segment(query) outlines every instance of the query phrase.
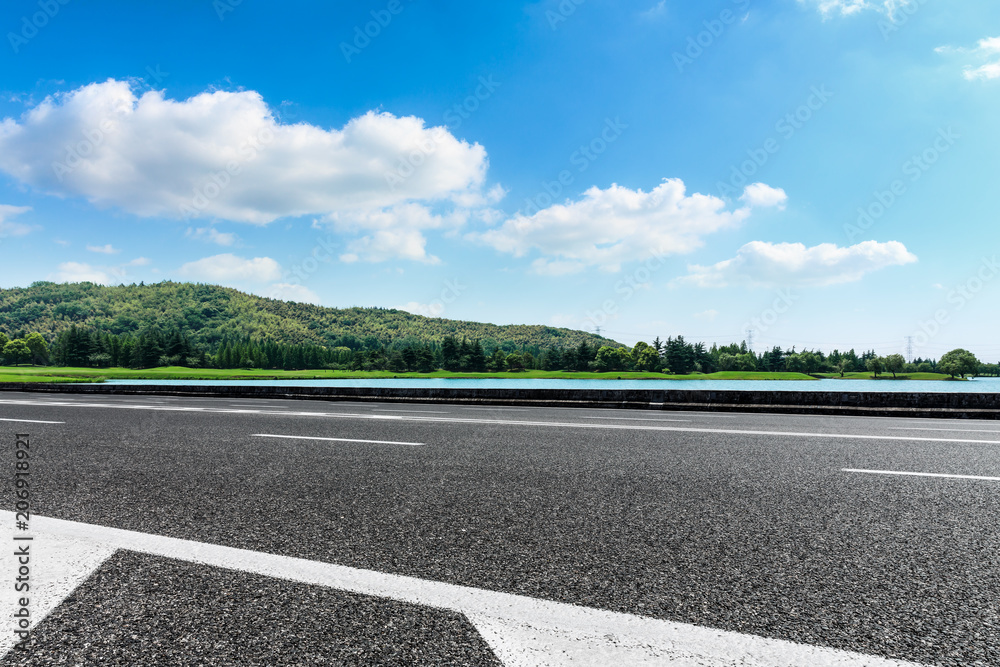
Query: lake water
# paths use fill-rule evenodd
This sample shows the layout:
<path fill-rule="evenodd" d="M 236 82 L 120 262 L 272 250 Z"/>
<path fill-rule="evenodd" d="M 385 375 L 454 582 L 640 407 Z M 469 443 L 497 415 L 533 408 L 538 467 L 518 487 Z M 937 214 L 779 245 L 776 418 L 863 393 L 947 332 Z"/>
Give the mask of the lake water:
<path fill-rule="evenodd" d="M 757 390 L 803 392 L 828 391 L 855 392 L 933 392 L 1000 393 L 1000 378 L 991 377 L 961 381 L 879 380 L 840 380 L 828 379 L 812 381 L 712 380 L 591 380 L 563 379 L 443 379 L 438 378 L 330 380 L 109 380 L 104 384 L 117 385 L 273 386 L 278 387 L 376 387 L 399 388 L 471 388 L 550 389 L 633 389 L 654 390 L 677 389 L 702 390 Z"/>

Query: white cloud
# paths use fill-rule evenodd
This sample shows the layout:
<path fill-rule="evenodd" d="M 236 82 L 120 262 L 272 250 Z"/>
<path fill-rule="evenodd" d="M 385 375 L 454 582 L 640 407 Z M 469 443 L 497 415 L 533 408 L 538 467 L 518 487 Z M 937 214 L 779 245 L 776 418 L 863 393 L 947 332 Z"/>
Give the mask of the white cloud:
<path fill-rule="evenodd" d="M 13 217 L 30 211 L 32 207 L 7 205 L 0 204 L 0 238 L 9 236 L 13 237 L 26 235 L 32 231 L 33 227 L 29 225 L 8 220 Z"/>
<path fill-rule="evenodd" d="M 281 269 L 279 263 L 268 257 L 261 257 L 246 259 L 228 253 L 208 257 L 184 264 L 178 271 L 179 275 L 188 279 L 224 284 L 234 282 L 242 282 L 265 283 L 279 280 L 281 276 Z"/>
<path fill-rule="evenodd" d="M 550 207 L 529 215 L 518 214 L 497 228 L 468 235 L 471 239 L 520 258 L 536 250 L 542 256 L 531 265 L 537 273 L 563 274 L 581 271 L 589 265 L 616 272 L 622 263 L 647 258 L 652 254 L 668 255 L 692 252 L 702 245 L 704 237 L 718 231 L 736 227 L 749 217 L 754 207 L 783 205 L 787 198 L 783 191 L 759 183 L 748 187 L 741 198 L 745 207 L 727 211 L 725 201 L 713 196 L 700 194 L 686 195 L 684 183 L 678 179 L 668 179 L 649 192 L 613 185 L 605 190 L 592 186 L 581 199 Z"/>
<path fill-rule="evenodd" d="M 426 238 L 417 230 L 381 230 L 371 234 L 354 240 L 347 244 L 347 252 L 340 255 L 341 262 L 352 263 L 359 261 L 380 262 L 395 258 L 400 258 L 432 264 L 440 264 L 440 259 L 426 252 Z"/>
<path fill-rule="evenodd" d="M 709 309 L 695 314 L 692 316 L 696 319 L 710 322 L 714 321 L 717 317 L 719 313 L 718 311 L 713 309 Z"/>
<path fill-rule="evenodd" d="M 151 262 L 150 258 L 138 257 L 125 263 L 113 266 L 97 266 L 82 262 L 65 262 L 58 265 L 58 271 L 48 277 L 57 282 L 90 282 L 107 285 L 124 283 L 129 278 L 129 268 L 148 266 Z"/>
<path fill-rule="evenodd" d="M 103 254 L 118 254 L 121 250 L 114 248 L 111 244 L 107 244 L 102 246 L 87 245 L 86 249 L 91 252 Z"/>
<path fill-rule="evenodd" d="M 778 188 L 774 188 L 762 183 L 755 183 L 746 187 L 740 199 L 751 207 L 764 208 L 776 207 L 780 210 L 784 209 L 787 202 L 787 195 L 783 189 Z"/>
<path fill-rule="evenodd" d="M 443 315 L 445 308 L 442 302 L 439 301 L 428 304 L 417 302 L 408 302 L 407 304 L 397 307 L 397 309 L 414 314 L 434 318 L 438 318 Z"/>
<path fill-rule="evenodd" d="M 383 209 L 333 213 L 323 219 L 322 223 L 333 227 L 338 232 L 344 234 L 366 234 L 347 243 L 345 252 L 339 258 L 347 263 L 359 261 L 380 262 L 395 258 L 399 258 L 431 264 L 440 263 L 439 258 L 428 254 L 426 248 L 427 239 L 422 232 L 430 229 L 454 231 L 463 226 L 468 218 L 468 213 L 461 210 L 451 212 L 445 215 L 434 214 L 429 208 L 420 204 L 411 203 Z"/>
<path fill-rule="evenodd" d="M 98 284 L 111 284 L 111 276 L 103 269 L 85 263 L 75 262 L 65 262 L 58 265 L 58 272 L 52 276 L 53 280 L 60 283 L 81 282 L 90 282 Z"/>
<path fill-rule="evenodd" d="M 853 15 L 865 10 L 874 10 L 879 11 L 891 17 L 897 10 L 919 0 L 878 0 L 874 1 L 866 0 L 798 0 L 800 4 L 804 4 L 816 7 L 823 15 L 838 14 L 845 16 Z"/>
<path fill-rule="evenodd" d="M 666 14 L 666 0 L 660 0 L 640 14 L 643 19 L 650 20 L 661 17 Z"/>
<path fill-rule="evenodd" d="M 200 240 L 226 247 L 234 246 L 239 240 L 236 234 L 232 233 L 219 232 L 216 228 L 211 227 L 193 228 L 188 228 L 185 233 L 185 237 Z"/>
<path fill-rule="evenodd" d="M 491 199 L 497 192 L 482 193 L 488 162 L 484 147 L 459 140 L 442 127 L 426 127 L 422 119 L 372 111 L 351 120 L 342 129 L 326 129 L 305 123 L 284 124 L 256 91 L 206 92 L 185 100 L 167 99 L 161 91 L 149 91 L 138 97 L 126 81 L 107 80 L 46 99 L 19 118 L 0 121 L 0 169 L 22 182 L 54 195 L 83 197 L 96 205 L 115 206 L 140 216 L 199 217 L 265 224 L 281 217 L 307 215 L 362 215 L 412 202 L 447 206 Z"/>
<path fill-rule="evenodd" d="M 982 80 L 991 80 L 1000 78 L 1000 37 L 981 39 L 971 53 L 980 61 L 973 65 L 968 66 L 964 71 L 964 77 L 969 81 Z"/>
<path fill-rule="evenodd" d="M 310 303 L 316 305 L 322 305 L 319 296 L 311 290 L 301 285 L 285 283 L 277 283 L 270 286 L 267 292 L 267 296 L 274 299 L 304 303 Z"/>
<path fill-rule="evenodd" d="M 676 279 L 672 284 L 689 284 L 701 287 L 724 287 L 730 285 L 769 286 L 821 286 L 858 281 L 867 273 L 891 266 L 904 265 L 918 260 L 902 243 L 894 241 L 883 243 L 868 241 L 844 248 L 828 243 L 808 248 L 800 243 L 769 243 L 756 241 L 744 245 L 738 252 L 736 257 L 710 266 L 689 265 L 689 275 Z"/>

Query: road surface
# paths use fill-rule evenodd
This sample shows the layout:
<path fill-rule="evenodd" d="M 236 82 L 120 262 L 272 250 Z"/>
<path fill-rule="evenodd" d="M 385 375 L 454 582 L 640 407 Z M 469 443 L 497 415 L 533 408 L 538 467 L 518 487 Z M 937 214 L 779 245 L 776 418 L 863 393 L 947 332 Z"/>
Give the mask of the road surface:
<path fill-rule="evenodd" d="M 6 460 L 0 522 L 8 599 L 18 574 L 14 538 L 31 536 L 31 644 L 8 651 L 2 664 L 349 664 L 536 665 L 549 664 L 792 665 L 1000 665 L 1000 424 L 938 420 L 194 398 L 4 394 L 0 396 L 0 435 Z M 29 434 L 31 519 L 26 531 L 15 528 L 15 434 Z M 0 651 L 14 645 L 16 599 L 8 601 L 7 628 L 0 627 Z"/>

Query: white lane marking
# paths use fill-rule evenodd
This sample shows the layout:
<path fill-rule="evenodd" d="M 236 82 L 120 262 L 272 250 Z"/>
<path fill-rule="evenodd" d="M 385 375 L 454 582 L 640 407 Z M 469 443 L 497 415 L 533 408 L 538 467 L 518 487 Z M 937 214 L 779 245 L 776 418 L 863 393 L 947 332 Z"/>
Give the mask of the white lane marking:
<path fill-rule="evenodd" d="M 462 409 L 469 410 L 493 410 L 516 411 L 529 411 L 529 409 L 525 408 L 508 407 L 503 405 L 498 405 L 496 406 L 458 406 Z M 544 409 L 543 407 L 538 409 Z"/>
<path fill-rule="evenodd" d="M 588 416 L 582 416 L 579 418 L 588 419 L 614 420 L 625 421 L 639 421 L 662 422 L 690 422 L 693 420 L 687 419 L 669 419 L 647 418 L 612 417 Z"/>
<path fill-rule="evenodd" d="M 994 477 L 950 474 L 929 473 L 897 471 L 877 470 L 855 469 L 842 469 L 843 472 L 847 472 L 880 475 L 914 476 L 923 477 L 961 479 L 988 481 L 996 481 L 1000 482 L 1000 477 Z"/>
<path fill-rule="evenodd" d="M 324 441 L 346 442 L 357 443 L 383 444 L 411 446 L 424 446 L 426 443 L 407 442 L 354 439 L 330 437 L 321 437 L 288 435 L 261 434 L 255 434 L 251 437 L 277 438 L 286 439 Z"/>
<path fill-rule="evenodd" d="M 734 429 L 676 427 L 614 424 L 601 424 L 543 421 L 525 421 L 494 419 L 478 419 L 454 417 L 425 417 L 413 415 L 390 415 L 351 413 L 331 413 L 276 411 L 260 410 L 257 414 L 379 420 L 393 420 L 432 423 L 454 423 L 565 428 L 652 431 L 665 432 L 706 433 L 728 435 L 749 435 L 833 439 L 849 439 L 972 444 L 1000 444 L 1000 440 L 991 440 L 936 438 L 864 434 L 795 432 Z M 227 409 L 163 406 L 139 406 L 131 405 L 66 402 L 65 407 L 136 409 L 155 411 L 196 411 L 213 414 L 239 413 L 244 411 Z M 0 400 L 0 404 L 23 405 L 39 405 L 31 401 Z M 61 405 L 49 403 L 48 406 Z"/>
<path fill-rule="evenodd" d="M 948 428 L 913 427 L 890 427 L 889 430 L 905 430 L 928 431 L 966 432 L 979 433 L 1000 433 L 1000 431 L 994 430 L 972 429 Z"/>
<path fill-rule="evenodd" d="M 373 411 L 396 412 L 426 414 L 451 414 L 447 411 L 422 410 L 420 409 L 401 409 L 379 408 L 372 408 Z"/>
<path fill-rule="evenodd" d="M 22 638 L 14 634 L 15 614 L 20 608 L 18 600 L 23 597 L 29 598 L 29 630 L 34 627 L 112 555 L 116 548 L 109 545 L 63 537 L 56 534 L 40 534 L 33 529 L 30 534 L 34 539 L 27 541 L 14 541 L 12 537 L 24 537 L 25 533 L 8 529 L 0 532 L 4 539 L 4 554 L 1 560 L 5 579 L 9 575 L 10 585 L 3 585 L 1 617 L 7 626 L 0 635 L 0 657 L 6 654 Z M 14 551 L 24 545 L 29 545 L 30 591 L 17 592 L 14 587 L 14 579 L 20 565 Z M 5 525 L 10 527 L 13 522 L 13 513 L 4 512 Z M 31 527 L 35 528 L 36 517 L 32 516 Z"/>
<path fill-rule="evenodd" d="M 7 422 L 27 423 L 46 424 L 65 424 L 65 422 L 59 421 L 50 421 L 32 420 L 22 419 L 4 418 L 0 418 L 0 421 Z"/>
<path fill-rule="evenodd" d="M 457 585 L 241 549 L 36 516 L 31 521 L 33 532 L 114 550 L 121 549 L 340 590 L 461 613 L 477 626 L 507 665 L 561 665 L 578 656 L 582 660 L 571 664 L 612 664 L 647 665 L 682 664 L 708 667 L 740 665 L 791 667 L 806 665 L 822 667 L 917 667 L 909 663 L 840 650 L 643 617 Z M 13 522 L 13 513 L 0 510 L 0 521 Z"/>

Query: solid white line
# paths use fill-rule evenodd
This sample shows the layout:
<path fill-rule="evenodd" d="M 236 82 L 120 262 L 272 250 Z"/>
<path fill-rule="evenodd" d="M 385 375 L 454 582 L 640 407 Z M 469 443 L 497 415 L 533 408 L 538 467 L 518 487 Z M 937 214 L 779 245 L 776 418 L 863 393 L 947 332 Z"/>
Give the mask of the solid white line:
<path fill-rule="evenodd" d="M 50 421 L 32 420 L 20 419 L 4 418 L 0 418 L 0 421 L 7 422 L 29 423 L 44 424 L 65 424 L 65 422 L 59 421 Z"/>
<path fill-rule="evenodd" d="M 1000 482 L 1000 477 L 993 477 L 949 474 L 929 473 L 894 471 L 857 469 L 842 469 L 843 472 L 848 472 L 868 474 L 910 476 L 960 479 L 990 481 L 996 481 Z"/>
<path fill-rule="evenodd" d="M 284 439 L 309 440 L 322 441 L 348 442 L 357 443 L 383 444 L 411 446 L 424 446 L 425 443 L 387 441 L 326 437 L 320 437 L 287 435 L 260 434 L 255 434 L 251 437 L 281 438 Z"/>
<path fill-rule="evenodd" d="M 450 414 L 450 412 L 446 411 L 423 410 L 419 409 L 400 409 L 378 408 L 372 408 L 373 411 L 400 412 L 408 413 L 429 414 Z"/>
<path fill-rule="evenodd" d="M 890 430 L 905 430 L 928 431 L 968 432 L 977 433 L 1000 433 L 1000 431 L 994 430 L 972 429 L 946 428 L 935 428 L 913 427 L 890 427 Z"/>
<path fill-rule="evenodd" d="M 582 416 L 579 418 L 588 419 L 614 420 L 625 421 L 639 421 L 662 422 L 690 422 L 693 420 L 687 419 L 668 419 L 646 418 L 613 417 L 591 416 Z"/>
<path fill-rule="evenodd" d="M 677 432 L 731 435 L 753 435 L 779 437 L 817 438 L 826 439 L 848 439 L 969 444 L 1000 444 L 1000 440 L 959 439 L 840 433 L 821 433 L 747 430 L 611 424 L 600 424 L 542 421 L 524 421 L 493 419 L 478 419 L 454 417 L 425 417 L 413 415 L 389 415 L 349 413 L 281 412 L 259 411 L 259 414 L 270 414 L 284 416 L 299 416 L 381 420 L 393 420 L 432 423 L 453 423 L 593 429 L 624 430 L 640 430 L 662 432 Z M 240 413 L 242 411 L 225 409 L 161 406 L 144 406 L 113 404 L 103 404 L 65 403 L 66 407 L 141 409 L 153 411 L 194 411 L 212 414 Z M 39 405 L 30 401 L 0 400 L 0 404 L 23 405 Z M 57 404 L 48 403 L 50 407 Z"/>
<path fill-rule="evenodd" d="M 510 594 L 284 556 L 36 516 L 30 522 L 35 535 L 49 535 L 114 549 L 121 549 L 405 602 L 464 614 L 484 635 L 507 665 L 565 664 L 578 657 L 572 664 L 612 664 L 647 665 L 682 664 L 715 667 L 741 665 L 844 667 L 900 667 L 914 664 L 840 650 L 797 643 Z M 0 521 L 13 521 L 13 513 L 1 511 Z"/>

